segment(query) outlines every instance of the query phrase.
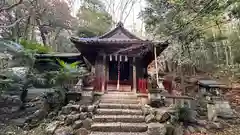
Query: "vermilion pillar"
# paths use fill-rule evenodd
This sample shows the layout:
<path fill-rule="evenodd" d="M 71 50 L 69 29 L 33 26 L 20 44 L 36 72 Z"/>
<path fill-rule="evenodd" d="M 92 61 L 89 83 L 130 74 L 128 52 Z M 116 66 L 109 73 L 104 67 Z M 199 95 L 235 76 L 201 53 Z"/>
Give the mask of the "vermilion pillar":
<path fill-rule="evenodd" d="M 105 92 L 105 88 L 106 74 L 106 56 L 104 53 L 103 58 L 102 67 L 102 71 L 101 76 L 102 80 L 101 80 L 102 82 L 101 85 L 102 83 L 101 87 L 101 91 L 104 92 Z"/>

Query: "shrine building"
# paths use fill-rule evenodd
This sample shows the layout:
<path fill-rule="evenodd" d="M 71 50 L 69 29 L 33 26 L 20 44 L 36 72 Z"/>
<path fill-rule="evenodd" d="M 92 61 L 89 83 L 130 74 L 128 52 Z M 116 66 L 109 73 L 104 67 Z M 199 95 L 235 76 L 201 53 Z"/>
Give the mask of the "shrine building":
<path fill-rule="evenodd" d="M 88 38 L 78 38 L 72 37 L 71 40 L 75 45 L 76 47 L 92 66 L 92 70 L 95 74 L 94 90 L 103 92 L 110 91 L 144 92 L 146 92 L 147 88 L 147 68 L 150 63 L 154 60 L 154 52 L 158 57 L 163 50 L 167 48 L 168 44 L 167 42 L 161 42 L 146 40 L 141 39 L 130 32 L 124 28 L 123 24 L 120 21 L 115 28 L 103 35 L 98 37 Z"/>

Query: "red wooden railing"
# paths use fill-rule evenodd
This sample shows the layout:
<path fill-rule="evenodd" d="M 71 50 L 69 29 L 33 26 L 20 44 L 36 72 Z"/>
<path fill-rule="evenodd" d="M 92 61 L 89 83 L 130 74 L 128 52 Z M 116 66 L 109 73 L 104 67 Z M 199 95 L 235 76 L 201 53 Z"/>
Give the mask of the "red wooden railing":
<path fill-rule="evenodd" d="M 145 95 L 147 92 L 147 79 L 138 79 L 138 89 L 140 93 L 144 93 Z"/>

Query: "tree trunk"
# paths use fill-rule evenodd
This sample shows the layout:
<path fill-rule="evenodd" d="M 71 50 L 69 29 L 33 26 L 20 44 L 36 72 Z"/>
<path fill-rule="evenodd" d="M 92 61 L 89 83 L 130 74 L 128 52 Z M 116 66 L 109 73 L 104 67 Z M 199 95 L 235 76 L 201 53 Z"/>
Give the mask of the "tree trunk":
<path fill-rule="evenodd" d="M 25 25 L 24 35 L 23 36 L 25 40 L 29 40 L 29 25 L 31 20 L 31 16 L 29 16 L 27 20 L 26 27 Z"/>
<path fill-rule="evenodd" d="M 55 47 L 56 48 L 54 48 L 57 53 L 59 50 L 58 44 L 56 44 L 56 40 L 57 40 L 60 34 L 61 30 L 61 28 L 57 28 L 56 32 L 55 33 L 54 38 L 51 43 L 51 45 Z"/>
<path fill-rule="evenodd" d="M 42 41 L 45 47 L 47 45 L 47 41 L 45 33 L 44 35 L 43 26 L 41 24 L 40 20 L 38 19 L 36 19 L 37 24 L 40 32 L 40 35 L 42 39 Z"/>

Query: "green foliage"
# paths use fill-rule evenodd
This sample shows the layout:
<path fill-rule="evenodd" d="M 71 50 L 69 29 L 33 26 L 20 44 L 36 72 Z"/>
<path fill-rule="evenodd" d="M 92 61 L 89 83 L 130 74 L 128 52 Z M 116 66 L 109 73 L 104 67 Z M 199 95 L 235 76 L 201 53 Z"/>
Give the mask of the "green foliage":
<path fill-rule="evenodd" d="M 88 0 L 89 1 L 85 1 L 83 5 L 80 8 L 77 17 L 78 17 L 79 25 L 79 29 L 77 33 L 78 36 L 83 37 L 92 37 L 99 36 L 111 29 L 111 26 L 113 22 L 112 18 L 108 12 L 106 12 L 105 8 L 101 2 L 100 1 L 96 1 Z"/>
<path fill-rule="evenodd" d="M 77 62 L 79 61 L 69 64 L 63 61 L 64 60 L 57 59 L 58 62 L 62 68 L 61 69 L 62 71 L 71 72 L 77 72 L 80 62 Z"/>
<path fill-rule="evenodd" d="M 47 53 L 52 52 L 52 49 L 50 47 L 42 45 L 42 44 L 36 42 L 24 40 L 22 39 L 20 42 L 20 43 L 25 49 L 34 50 L 38 53 Z"/>
<path fill-rule="evenodd" d="M 188 124 L 194 119 L 192 113 L 191 108 L 190 108 L 186 106 L 182 106 L 179 105 L 175 106 L 175 108 L 172 108 L 176 111 L 175 112 L 171 117 L 171 121 L 170 122 L 174 125 L 178 124 L 182 122 L 183 123 Z"/>
<path fill-rule="evenodd" d="M 147 4 L 146 8 L 142 11 L 141 16 L 146 25 L 145 24 L 146 31 L 152 35 L 155 39 L 168 40 L 172 43 L 167 52 L 163 53 L 167 61 L 173 62 L 172 61 L 180 67 L 187 64 L 191 66 L 194 69 L 198 69 L 198 71 L 206 71 L 206 67 L 211 68 L 211 72 L 219 65 L 224 64 L 226 68 L 230 65 L 237 64 L 240 49 L 239 45 L 240 41 L 239 20 L 240 2 L 232 0 L 224 1 L 214 0 L 208 1 L 190 0 L 146 0 Z"/>

